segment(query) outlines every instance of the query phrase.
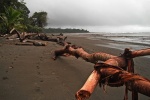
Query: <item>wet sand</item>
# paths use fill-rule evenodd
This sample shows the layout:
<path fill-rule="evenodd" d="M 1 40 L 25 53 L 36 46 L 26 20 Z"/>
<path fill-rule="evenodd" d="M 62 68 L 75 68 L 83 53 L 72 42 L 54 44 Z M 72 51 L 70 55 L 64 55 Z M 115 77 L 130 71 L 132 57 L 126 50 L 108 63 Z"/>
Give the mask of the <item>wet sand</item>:
<path fill-rule="evenodd" d="M 82 86 L 92 71 L 94 65 L 83 60 L 81 58 L 77 59 L 74 57 L 59 57 L 55 62 L 51 59 L 53 51 L 62 47 L 53 42 L 48 42 L 48 45 L 44 47 L 28 46 L 19 46 L 14 44 L 19 41 L 11 41 L 3 39 L 0 39 L 0 100 L 75 100 L 75 94 Z M 116 55 L 121 55 L 119 54 L 124 52 L 116 48 L 111 48 L 93 45 L 99 43 L 107 45 L 107 43 L 113 41 L 101 40 L 89 40 L 84 37 L 70 36 L 69 34 L 67 42 L 68 41 L 79 46 L 82 46 L 86 51 L 90 53 L 99 51 L 108 53 Z M 107 86 L 106 89 L 107 93 L 104 93 L 102 88 L 98 86 L 90 98 L 90 100 L 122 100 L 124 96 L 124 87 L 112 88 Z M 145 77 L 150 78 L 150 73 L 149 75 L 150 67 L 149 68 L 150 62 L 148 58 L 141 57 L 135 59 L 135 67 L 136 73 L 138 73 Z M 144 96 L 140 94 L 139 100 L 149 100 L 149 97 Z"/>

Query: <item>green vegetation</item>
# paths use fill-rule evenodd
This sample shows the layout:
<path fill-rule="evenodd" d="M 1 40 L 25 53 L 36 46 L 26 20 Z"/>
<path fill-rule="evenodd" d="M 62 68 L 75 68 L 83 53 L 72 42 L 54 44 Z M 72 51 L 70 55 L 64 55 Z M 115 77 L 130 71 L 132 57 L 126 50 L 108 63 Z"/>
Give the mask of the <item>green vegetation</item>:
<path fill-rule="evenodd" d="M 30 18 L 29 15 L 30 11 L 29 10 L 26 6 L 24 1 L 22 0 L 21 1 L 15 0 L 0 0 L 0 5 L 2 5 L 0 11 L 0 32 L 1 34 L 5 34 L 7 33 L 8 35 L 13 28 L 18 29 L 16 30 L 23 32 L 21 31 L 32 32 L 41 32 L 43 27 L 47 25 L 47 13 L 43 11 L 41 12 L 35 12 Z"/>
<path fill-rule="evenodd" d="M 11 30 L 15 28 L 16 29 L 19 31 L 24 32 L 22 31 L 38 33 L 39 32 L 43 32 L 41 31 L 48 33 L 71 33 L 88 32 L 87 30 L 81 29 L 68 29 L 52 28 L 45 29 L 44 27 L 47 25 L 47 12 L 42 11 L 40 12 L 35 12 L 30 18 L 29 15 L 30 11 L 29 10 L 25 4 L 24 0 L 0 0 L 1 9 L 0 10 L 0 34 L 9 34 Z"/>
<path fill-rule="evenodd" d="M 47 12 L 35 12 L 29 19 L 29 24 L 26 26 L 28 27 L 27 30 L 28 28 L 27 32 L 36 32 L 37 33 L 42 31 L 43 27 L 47 25 Z"/>
<path fill-rule="evenodd" d="M 16 28 L 18 30 L 22 31 L 26 30 L 27 27 L 26 27 L 28 16 L 28 15 L 30 12 L 23 1 L 19 2 L 17 1 L 19 0 L 0 0 L 0 5 L 2 5 L 0 11 L 0 33 L 6 34 L 4 33 L 9 33 L 11 29 Z"/>
<path fill-rule="evenodd" d="M 82 29 L 72 29 L 66 28 L 68 29 L 55 28 L 47 28 L 49 29 L 44 29 L 42 30 L 46 33 L 88 33 L 89 31 Z"/>
<path fill-rule="evenodd" d="M 13 9 L 11 6 L 7 8 L 5 8 L 4 12 L 5 10 L 5 12 L 1 14 L 0 19 L 1 17 L 1 20 L 2 24 L 1 22 L 2 31 L 8 33 L 14 28 L 15 28 L 19 30 L 24 30 L 26 28 L 24 24 L 22 24 L 23 19 L 24 20 L 22 16 L 21 18 L 21 12 L 17 10 Z"/>
<path fill-rule="evenodd" d="M 37 26 L 42 28 L 47 25 L 47 12 L 35 12 L 31 18 L 30 16 L 31 25 L 36 26 L 37 24 Z"/>

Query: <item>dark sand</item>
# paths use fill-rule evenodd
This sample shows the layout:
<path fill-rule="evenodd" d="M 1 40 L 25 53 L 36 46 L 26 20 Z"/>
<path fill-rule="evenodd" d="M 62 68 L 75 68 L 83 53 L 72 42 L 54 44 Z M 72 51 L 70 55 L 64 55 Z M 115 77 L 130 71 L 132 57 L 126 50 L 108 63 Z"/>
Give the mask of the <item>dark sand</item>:
<path fill-rule="evenodd" d="M 77 59 L 74 57 L 61 57 L 54 61 L 50 58 L 53 56 L 51 54 L 53 51 L 62 47 L 52 42 L 48 42 L 48 46 L 43 47 L 29 46 L 21 46 L 15 45 L 16 41 L 5 40 L 0 38 L 0 100 L 75 100 L 75 94 L 82 86 L 92 71 L 94 65 L 83 60 L 81 58 Z M 102 47 L 93 45 L 99 43 L 106 44 L 113 41 L 101 40 L 90 40 L 83 37 L 72 36 L 68 36 L 68 41 L 79 46 L 82 46 L 86 51 L 90 53 L 99 51 L 108 53 L 116 55 L 120 55 L 123 51 L 116 49 Z M 106 86 L 106 93 L 104 93 L 102 88 L 97 87 L 96 89 L 90 98 L 90 100 L 123 100 L 124 92 L 124 87 L 113 88 Z M 138 73 L 145 77 L 150 78 L 150 66 L 149 68 L 150 63 L 150 59 L 141 57 L 135 59 L 135 67 L 136 73 Z M 139 100 L 150 100 L 150 98 L 143 95 L 139 95 Z"/>

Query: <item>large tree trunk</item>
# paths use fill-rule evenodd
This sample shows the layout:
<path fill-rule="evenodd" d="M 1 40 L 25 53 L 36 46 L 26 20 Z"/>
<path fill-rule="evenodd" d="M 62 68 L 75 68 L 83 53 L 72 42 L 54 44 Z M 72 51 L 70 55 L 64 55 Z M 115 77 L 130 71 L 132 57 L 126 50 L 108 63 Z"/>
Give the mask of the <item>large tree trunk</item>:
<path fill-rule="evenodd" d="M 83 59 L 89 62 L 94 63 L 95 63 L 100 60 L 103 61 L 105 61 L 111 58 L 117 57 L 116 56 L 109 54 L 101 52 L 95 53 L 90 54 L 85 51 L 84 50 L 83 48 L 79 47 L 77 47 L 74 45 L 71 46 L 66 43 L 64 47 L 61 49 L 56 50 L 54 51 L 55 55 L 55 56 L 52 58 L 57 59 L 57 57 L 62 55 L 66 53 L 67 53 L 76 57 L 77 58 L 81 57 Z"/>
<path fill-rule="evenodd" d="M 90 97 L 90 96 L 98 83 L 99 81 L 99 84 L 104 84 L 115 87 L 124 86 L 122 85 L 126 84 L 128 90 L 134 91 L 133 92 L 134 96 L 132 97 L 138 97 L 134 95 L 138 94 L 136 93 L 138 92 L 147 96 L 150 96 L 150 80 L 147 79 L 139 75 L 133 74 L 134 70 L 133 67 L 129 67 L 130 71 L 130 72 L 124 70 L 127 70 L 127 66 L 133 66 L 132 63 L 132 58 L 140 56 L 150 55 L 150 49 L 139 50 L 135 51 L 130 51 L 129 49 L 125 49 L 125 53 L 120 56 L 116 56 L 105 53 L 100 52 L 98 53 L 94 53 L 90 54 L 83 50 L 82 48 L 74 46 L 75 45 L 71 46 L 67 44 L 65 44 L 65 45 L 62 49 L 56 50 L 54 51 L 55 55 L 53 58 L 56 60 L 58 56 L 60 56 L 66 53 L 75 56 L 76 58 L 80 57 L 84 59 L 84 60 L 95 64 L 95 69 L 97 70 L 94 70 L 84 85 L 76 94 L 76 96 L 77 100 L 84 100 Z M 100 61 L 105 61 L 103 62 L 98 62 Z M 135 100 L 137 99 L 139 98 L 135 98 Z"/>
<path fill-rule="evenodd" d="M 110 87 L 118 87 L 124 85 L 124 83 L 129 84 L 126 86 L 128 86 L 127 88 L 132 91 L 135 91 L 150 97 L 150 80 L 147 79 L 139 75 L 138 75 L 131 73 L 128 72 L 118 68 L 119 67 L 113 66 L 112 66 L 105 64 L 96 64 L 96 66 L 97 72 L 95 69 L 91 74 L 89 78 L 88 78 L 86 83 L 84 85 L 76 94 L 76 96 L 77 100 L 84 100 L 89 98 L 95 88 L 98 83 L 100 84 L 112 86 Z"/>

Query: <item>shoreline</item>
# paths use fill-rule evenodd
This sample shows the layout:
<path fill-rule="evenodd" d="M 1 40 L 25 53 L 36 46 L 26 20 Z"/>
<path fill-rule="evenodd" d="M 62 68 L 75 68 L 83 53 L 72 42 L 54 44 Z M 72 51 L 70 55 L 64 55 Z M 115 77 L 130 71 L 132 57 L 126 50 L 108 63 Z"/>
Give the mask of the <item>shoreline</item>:
<path fill-rule="evenodd" d="M 59 57 L 55 62 L 51 59 L 53 51 L 63 47 L 53 42 L 48 42 L 48 45 L 44 47 L 26 46 L 18 46 L 14 44 L 18 41 L 14 40 L 9 41 L 4 39 L 5 40 L 1 40 L 0 51 L 0 65 L 1 63 L 0 72 L 0 99 L 5 100 L 62 100 L 75 100 L 74 94 L 81 88 L 92 71 L 94 65 L 81 59 L 81 58 L 77 59 L 74 57 Z M 93 44 L 100 43 L 106 45 L 111 41 L 103 40 L 90 40 L 84 37 L 82 37 L 67 35 L 68 37 L 67 41 L 71 42 L 73 44 L 83 47 L 86 51 L 90 53 L 97 52 L 103 52 L 119 56 L 121 52 L 122 54 L 124 50 L 119 50 L 115 48 L 111 48 L 100 46 L 93 45 Z M 89 100 L 118 100 L 123 99 L 124 93 L 124 87 L 118 87 L 120 88 L 112 87 L 107 87 L 107 93 L 104 93 L 102 88 L 98 87 L 91 96 Z M 135 69 L 137 73 L 149 79 L 150 79 L 150 73 L 149 75 L 150 68 L 148 67 L 150 63 L 148 58 L 140 57 L 135 59 Z M 144 100 L 148 100 L 148 97 L 143 95 L 139 95 L 139 99 Z"/>

